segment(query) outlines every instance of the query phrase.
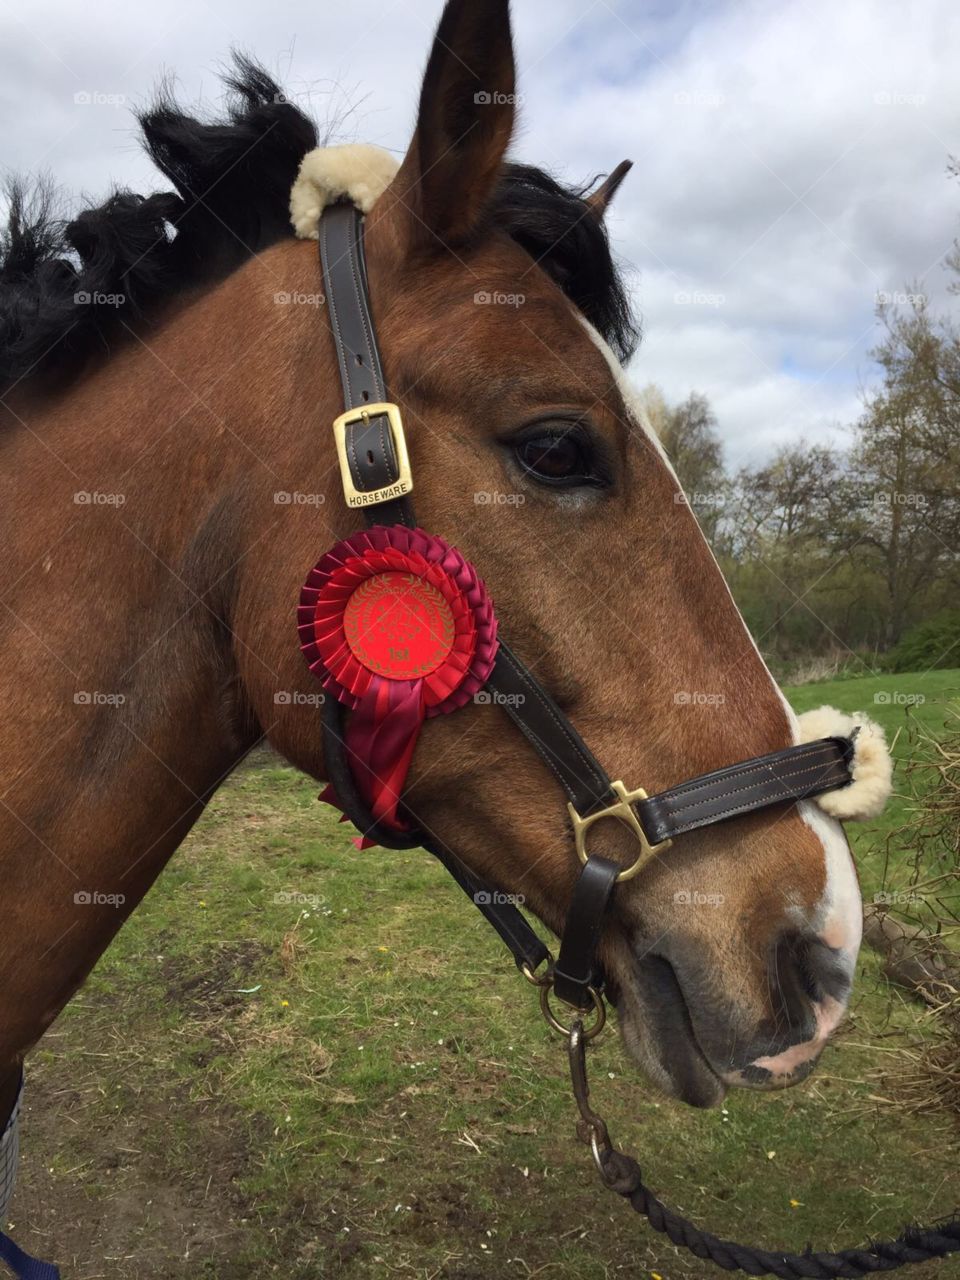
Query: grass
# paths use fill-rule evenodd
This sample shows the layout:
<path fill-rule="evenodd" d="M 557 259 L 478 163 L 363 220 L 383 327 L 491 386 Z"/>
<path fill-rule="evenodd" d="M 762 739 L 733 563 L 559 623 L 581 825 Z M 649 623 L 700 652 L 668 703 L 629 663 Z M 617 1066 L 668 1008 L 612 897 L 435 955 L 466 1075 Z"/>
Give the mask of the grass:
<path fill-rule="evenodd" d="M 356 851 L 308 780 L 263 755 L 232 777 L 85 987 L 31 1058 L 21 1186 L 12 1209 L 22 1243 L 62 1263 L 68 1280 L 349 1276 L 447 1278 L 662 1276 L 663 1280 L 702 1280 L 711 1272 L 648 1230 L 596 1181 L 588 1153 L 576 1143 L 562 1050 L 537 1016 L 535 992 L 519 979 L 496 940 L 430 857 L 421 852 Z M 626 1062 L 615 1036 L 605 1036 L 592 1056 L 594 1098 L 621 1144 L 640 1155 L 648 1181 L 672 1204 L 718 1233 L 795 1249 L 849 1245 L 955 1209 L 957 1146 L 941 1115 L 905 1116 L 875 1096 L 868 1077 L 920 1015 L 888 988 L 866 955 L 848 1025 L 807 1085 L 778 1095 L 738 1094 L 721 1110 L 701 1114 L 657 1098 Z M 893 732 L 903 719 L 903 704 L 872 701 L 884 689 L 926 695 L 914 712 L 935 728 L 941 702 L 960 685 L 957 671 L 808 686 L 790 692 L 799 710 L 827 701 L 849 709 L 864 705 Z M 880 875 L 880 825 L 860 840 L 868 886 Z M 915 1276 L 957 1277 L 960 1267 L 915 1268 Z"/>

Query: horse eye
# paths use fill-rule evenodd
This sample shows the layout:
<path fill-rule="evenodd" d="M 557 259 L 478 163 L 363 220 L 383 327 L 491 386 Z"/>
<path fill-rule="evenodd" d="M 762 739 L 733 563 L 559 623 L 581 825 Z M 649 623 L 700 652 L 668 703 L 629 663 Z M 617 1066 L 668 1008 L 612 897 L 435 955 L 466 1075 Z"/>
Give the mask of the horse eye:
<path fill-rule="evenodd" d="M 577 431 L 569 429 L 562 432 L 538 432 L 514 443 L 513 447 L 517 458 L 524 470 L 534 479 L 543 483 L 555 485 L 569 485 L 597 483 L 593 465 L 592 452 L 588 444 Z"/>

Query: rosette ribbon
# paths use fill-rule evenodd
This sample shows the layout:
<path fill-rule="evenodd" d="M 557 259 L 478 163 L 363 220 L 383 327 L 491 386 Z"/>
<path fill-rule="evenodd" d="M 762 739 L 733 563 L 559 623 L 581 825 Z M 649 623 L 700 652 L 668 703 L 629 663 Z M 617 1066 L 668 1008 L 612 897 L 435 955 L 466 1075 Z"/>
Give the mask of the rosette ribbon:
<path fill-rule="evenodd" d="M 453 711 L 467 704 L 487 682 L 497 651 L 497 626 L 492 603 L 474 567 L 443 539 L 398 525 L 370 527 L 335 545 L 313 568 L 301 592 L 297 621 L 301 647 L 311 671 L 320 679 L 326 691 L 352 710 L 346 733 L 347 754 L 361 795 L 377 822 L 401 831 L 409 829 L 398 811 L 409 767 L 424 719 Z M 342 808 L 329 786 L 320 798 Z M 374 841 L 358 840 L 359 847 L 369 847 Z"/>

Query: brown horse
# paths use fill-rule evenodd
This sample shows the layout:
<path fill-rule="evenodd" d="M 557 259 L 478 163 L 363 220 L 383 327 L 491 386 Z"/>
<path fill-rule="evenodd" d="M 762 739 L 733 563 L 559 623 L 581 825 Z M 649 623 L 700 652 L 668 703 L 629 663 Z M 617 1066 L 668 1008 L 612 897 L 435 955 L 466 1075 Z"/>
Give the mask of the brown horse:
<path fill-rule="evenodd" d="M 228 122 L 201 125 L 164 100 L 141 118 L 149 150 L 178 193 L 141 199 L 123 192 L 63 228 L 16 192 L 0 277 L 3 527 L 0 849 L 0 1127 L 12 1104 L 24 1056 L 58 1015 L 231 770 L 261 738 L 315 779 L 325 778 L 312 680 L 299 652 L 294 620 L 301 582 L 322 551 L 357 528 L 342 502 L 330 423 L 342 406 L 315 245 L 291 235 L 287 204 L 300 159 L 316 142 L 312 127 L 257 68 L 242 62 L 232 85 L 240 96 Z M 391 393 L 404 411 L 422 525 L 460 548 L 482 572 L 512 643 L 613 773 L 657 791 L 685 777 L 793 743 L 797 726 L 748 633 L 670 467 L 634 403 L 620 365 L 635 340 L 602 222 L 615 181 L 588 197 L 505 159 L 514 124 L 514 69 L 507 0 L 448 0 L 424 78 L 414 137 L 397 176 L 366 220 L 370 291 Z M 804 1077 L 842 1014 L 860 940 L 861 912 L 854 867 L 840 825 L 808 803 L 694 832 L 621 892 L 602 947 L 626 1047 L 659 1087 L 694 1105 L 716 1104 L 730 1085 L 779 1086 Z M 474 705 L 426 724 L 404 796 L 406 807 L 487 880 L 517 894 L 554 931 L 561 927 L 579 864 L 551 776 L 496 707 Z"/>

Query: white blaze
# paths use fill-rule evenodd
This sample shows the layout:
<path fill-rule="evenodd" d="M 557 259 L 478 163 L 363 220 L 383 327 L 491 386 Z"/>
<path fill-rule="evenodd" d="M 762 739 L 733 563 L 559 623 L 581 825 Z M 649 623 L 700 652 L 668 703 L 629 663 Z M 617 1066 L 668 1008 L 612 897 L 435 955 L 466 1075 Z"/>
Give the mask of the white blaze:
<path fill-rule="evenodd" d="M 813 920 L 805 923 L 816 928 L 826 945 L 842 951 L 852 973 L 862 936 L 862 904 L 852 857 L 842 826 L 809 800 L 798 804 L 799 816 L 820 842 L 824 851 L 826 886 Z M 613 351 L 594 327 L 582 317 L 578 317 L 593 341 L 605 358 L 630 416 L 654 446 L 680 488 L 675 471 L 659 439 L 649 423 L 637 392 Z M 796 716 L 769 670 L 741 614 L 721 572 L 721 577 L 743 626 L 744 631 L 786 712 L 794 743 L 801 741 Z M 712 557 L 714 553 L 704 538 L 704 545 Z"/>

